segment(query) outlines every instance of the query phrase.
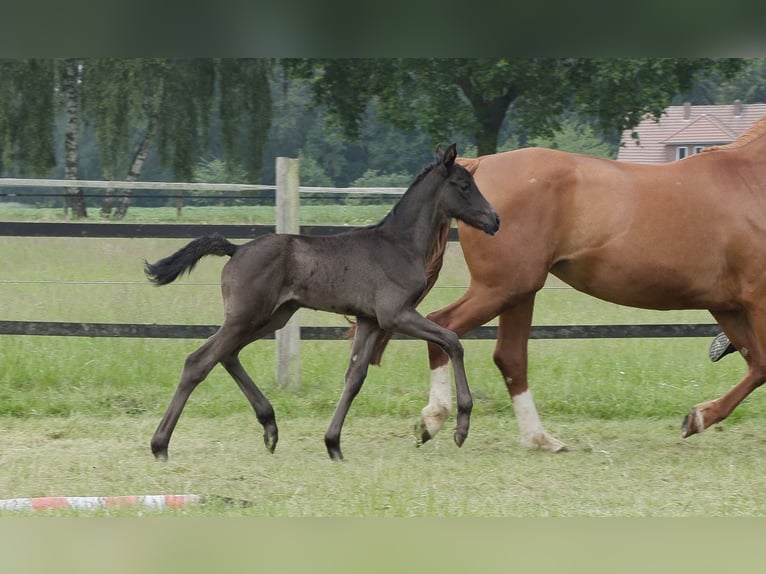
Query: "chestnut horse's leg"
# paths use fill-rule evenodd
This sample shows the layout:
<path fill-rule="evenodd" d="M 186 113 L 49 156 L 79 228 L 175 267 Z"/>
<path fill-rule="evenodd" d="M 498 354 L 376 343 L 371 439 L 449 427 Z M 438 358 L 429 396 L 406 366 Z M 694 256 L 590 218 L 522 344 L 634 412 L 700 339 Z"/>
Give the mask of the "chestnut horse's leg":
<path fill-rule="evenodd" d="M 681 433 L 684 438 L 700 432 L 712 425 L 726 418 L 751 392 L 766 382 L 766 310 L 749 313 L 712 313 L 733 344 L 747 361 L 748 371 L 745 377 L 721 397 L 695 405 L 683 421 Z"/>
<path fill-rule="evenodd" d="M 353 400 L 360 390 L 366 377 L 368 368 L 377 339 L 382 333 L 377 323 L 368 319 L 358 318 L 355 332 L 350 361 L 345 377 L 345 386 L 325 436 L 325 444 L 330 458 L 334 460 L 342 460 L 343 458 L 340 446 L 340 437 L 343 423 Z"/>
<path fill-rule="evenodd" d="M 504 310 L 500 315 L 497 341 L 493 359 L 502 374 L 511 399 L 519 428 L 523 446 L 554 452 L 566 451 L 565 444 L 548 434 L 544 429 L 528 386 L 527 372 L 528 360 L 528 343 L 531 327 L 535 293 L 532 293 L 519 303 Z"/>

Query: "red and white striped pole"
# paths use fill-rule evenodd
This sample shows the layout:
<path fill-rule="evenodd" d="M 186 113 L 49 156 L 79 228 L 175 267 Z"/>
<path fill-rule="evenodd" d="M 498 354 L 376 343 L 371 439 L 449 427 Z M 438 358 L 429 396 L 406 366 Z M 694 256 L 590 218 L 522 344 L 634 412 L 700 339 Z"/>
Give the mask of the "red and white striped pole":
<path fill-rule="evenodd" d="M 39 510 L 58 509 L 88 510 L 138 506 L 153 510 L 175 509 L 199 504 L 202 500 L 202 496 L 191 494 L 183 494 L 179 495 L 148 495 L 126 496 L 84 497 L 57 497 L 17 498 L 0 500 L 0 511 L 7 510 L 35 511 Z"/>

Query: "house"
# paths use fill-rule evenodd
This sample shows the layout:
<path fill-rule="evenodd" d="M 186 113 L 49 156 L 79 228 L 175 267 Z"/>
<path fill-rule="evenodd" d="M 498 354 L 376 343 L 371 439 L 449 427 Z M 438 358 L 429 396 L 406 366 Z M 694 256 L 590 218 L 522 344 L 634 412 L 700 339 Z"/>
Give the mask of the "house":
<path fill-rule="evenodd" d="M 631 130 L 625 130 L 622 135 L 617 160 L 635 163 L 663 163 L 680 159 L 699 152 L 703 147 L 730 143 L 766 114 L 766 104 L 744 104 L 738 99 L 731 105 L 692 105 L 688 103 L 678 106 L 671 106 L 666 109 L 658 122 L 651 117 L 645 118 L 635 129 L 639 137 L 639 145 L 631 135 Z"/>

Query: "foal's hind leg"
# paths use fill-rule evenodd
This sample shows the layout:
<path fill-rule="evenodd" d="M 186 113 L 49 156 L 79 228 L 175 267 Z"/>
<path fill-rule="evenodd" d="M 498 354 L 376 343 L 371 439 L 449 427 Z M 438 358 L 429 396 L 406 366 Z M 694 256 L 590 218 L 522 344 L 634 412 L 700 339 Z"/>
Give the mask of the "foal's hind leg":
<path fill-rule="evenodd" d="M 272 406 L 266 398 L 258 389 L 244 370 L 238 358 L 239 351 L 248 344 L 282 327 L 298 307 L 292 304 L 285 304 L 257 328 L 252 327 L 253 317 L 242 315 L 233 318 L 229 317 L 214 335 L 196 351 L 187 358 L 181 378 L 173 397 L 151 441 L 151 448 L 156 458 L 166 460 L 168 456 L 167 451 L 170 438 L 188 398 L 197 385 L 204 380 L 216 363 L 221 362 L 236 382 L 254 409 L 258 419 L 264 427 L 264 441 L 268 449 L 273 452 L 277 442 L 278 433 Z"/>
<path fill-rule="evenodd" d="M 369 319 L 358 318 L 356 328 L 349 365 L 345 377 L 345 383 L 343 392 L 337 406 L 330 425 L 325 435 L 325 443 L 330 458 L 334 460 L 342 460 L 343 458 L 340 446 L 340 436 L 343 423 L 353 400 L 360 390 L 365 379 L 376 341 L 382 332 L 377 323 Z"/>
<path fill-rule="evenodd" d="M 237 346 L 237 341 L 232 341 L 225 324 L 199 348 L 187 357 L 180 380 L 169 405 L 166 410 L 151 440 L 151 449 L 156 459 L 167 460 L 168 456 L 168 446 L 171 436 L 186 403 L 192 392 L 206 377 L 223 355 L 227 354 Z"/>
<path fill-rule="evenodd" d="M 682 424 L 681 435 L 685 438 L 697 433 L 724 419 L 754 390 L 766 382 L 766 312 L 749 313 L 748 317 L 742 314 L 713 314 L 732 342 L 746 360 L 748 367 L 747 375 L 726 393 L 717 399 L 697 404 L 685 418 Z"/>
<path fill-rule="evenodd" d="M 246 372 L 240 362 L 237 353 L 223 359 L 221 363 L 237 384 L 255 411 L 257 419 L 264 428 L 263 440 L 266 447 L 272 454 L 275 450 L 278 439 L 278 431 L 273 407 Z"/>

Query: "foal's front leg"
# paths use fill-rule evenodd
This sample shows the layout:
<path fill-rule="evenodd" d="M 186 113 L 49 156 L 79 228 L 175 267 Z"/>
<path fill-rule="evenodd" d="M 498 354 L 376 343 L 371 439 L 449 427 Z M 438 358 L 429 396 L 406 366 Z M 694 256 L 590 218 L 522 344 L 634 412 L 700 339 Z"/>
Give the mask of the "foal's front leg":
<path fill-rule="evenodd" d="M 349 365 L 345 377 L 345 385 L 329 427 L 325 435 L 325 443 L 330 458 L 334 460 L 342 460 L 343 458 L 340 446 L 340 436 L 343 423 L 353 400 L 360 390 L 365 379 L 376 341 L 382 332 L 376 321 L 364 318 L 358 318 L 356 328 Z"/>
<path fill-rule="evenodd" d="M 458 446 L 462 445 L 468 434 L 470 423 L 470 415 L 473 405 L 472 399 L 463 362 L 463 347 L 456 333 L 437 324 L 422 316 L 413 309 L 409 309 L 399 314 L 395 320 L 395 328 L 402 333 L 436 344 L 448 355 L 452 363 L 456 394 L 457 410 L 457 422 L 453 440 Z"/>

